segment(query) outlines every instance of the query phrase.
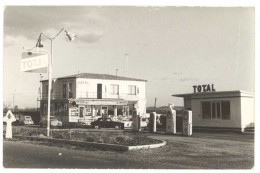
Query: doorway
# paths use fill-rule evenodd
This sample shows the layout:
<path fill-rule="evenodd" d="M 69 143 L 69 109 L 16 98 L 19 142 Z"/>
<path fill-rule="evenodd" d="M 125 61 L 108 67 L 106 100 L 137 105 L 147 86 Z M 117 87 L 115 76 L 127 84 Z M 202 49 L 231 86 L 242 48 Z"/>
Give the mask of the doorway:
<path fill-rule="evenodd" d="M 97 99 L 102 99 L 102 84 L 97 84 Z"/>

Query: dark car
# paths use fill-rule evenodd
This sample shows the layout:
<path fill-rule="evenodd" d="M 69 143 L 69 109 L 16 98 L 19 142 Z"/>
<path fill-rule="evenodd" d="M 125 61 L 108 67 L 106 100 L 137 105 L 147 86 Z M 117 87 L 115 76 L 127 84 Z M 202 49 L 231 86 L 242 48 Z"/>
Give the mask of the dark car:
<path fill-rule="evenodd" d="M 124 123 L 113 121 L 109 118 L 99 118 L 96 121 L 92 122 L 91 121 L 91 126 L 94 128 L 111 128 L 120 129 L 124 129 Z"/>

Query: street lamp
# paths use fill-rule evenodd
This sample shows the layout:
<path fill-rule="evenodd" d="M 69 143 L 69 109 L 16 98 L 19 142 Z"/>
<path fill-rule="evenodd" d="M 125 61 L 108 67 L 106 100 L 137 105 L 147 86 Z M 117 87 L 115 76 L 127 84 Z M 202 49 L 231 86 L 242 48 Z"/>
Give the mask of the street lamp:
<path fill-rule="evenodd" d="M 66 31 L 65 32 L 70 41 L 73 41 L 75 39 L 76 35 L 72 33 L 65 30 L 65 28 L 61 29 L 54 37 L 50 37 L 42 33 L 40 35 L 36 44 L 36 48 L 37 47 L 41 48 L 44 47 L 42 43 L 42 35 L 51 41 L 51 56 L 49 56 L 48 67 L 48 104 L 47 121 L 47 136 L 50 136 L 50 111 L 51 97 L 52 79 L 52 72 L 53 48 L 53 41 L 59 36 L 62 31 Z"/>

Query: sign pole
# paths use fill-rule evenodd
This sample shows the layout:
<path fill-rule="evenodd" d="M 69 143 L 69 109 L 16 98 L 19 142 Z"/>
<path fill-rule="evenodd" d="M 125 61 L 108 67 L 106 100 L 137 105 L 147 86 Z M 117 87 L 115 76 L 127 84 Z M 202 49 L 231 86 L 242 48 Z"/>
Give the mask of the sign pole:
<path fill-rule="evenodd" d="M 49 78 L 48 85 L 49 85 L 48 88 L 48 106 L 47 121 L 47 135 L 49 138 L 50 134 L 50 115 L 51 101 L 51 97 L 52 81 L 52 67 L 53 51 L 53 39 L 50 39 L 51 43 L 51 56 L 49 56 L 48 74 L 49 75 L 48 78 Z"/>

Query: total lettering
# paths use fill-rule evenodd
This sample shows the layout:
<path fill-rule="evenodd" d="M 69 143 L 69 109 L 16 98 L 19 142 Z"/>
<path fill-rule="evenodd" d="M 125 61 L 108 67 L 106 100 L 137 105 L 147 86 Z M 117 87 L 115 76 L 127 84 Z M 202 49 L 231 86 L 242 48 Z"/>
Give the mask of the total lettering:
<path fill-rule="evenodd" d="M 212 85 L 208 84 L 206 85 L 197 85 L 193 86 L 194 92 L 194 93 L 199 92 L 215 92 L 214 84 L 210 84 Z"/>

